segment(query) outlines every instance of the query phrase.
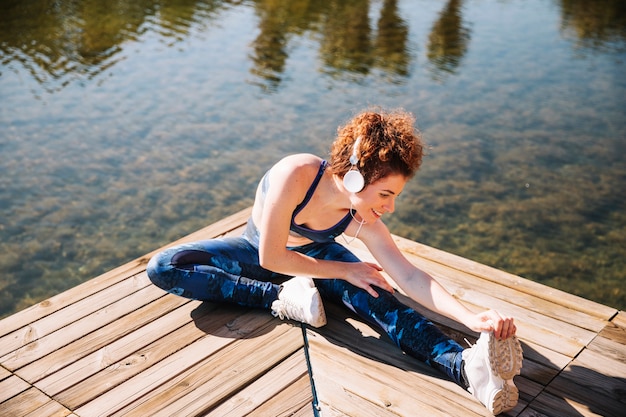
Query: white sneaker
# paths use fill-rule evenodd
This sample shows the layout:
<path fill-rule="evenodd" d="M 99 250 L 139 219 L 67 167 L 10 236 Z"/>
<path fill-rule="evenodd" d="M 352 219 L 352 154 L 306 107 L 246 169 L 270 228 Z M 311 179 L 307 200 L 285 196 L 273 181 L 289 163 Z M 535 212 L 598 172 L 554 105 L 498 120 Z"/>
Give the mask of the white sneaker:
<path fill-rule="evenodd" d="M 282 284 L 277 300 L 273 302 L 271 307 L 273 316 L 283 319 L 291 319 L 309 324 L 314 327 L 320 327 L 326 324 L 326 317 L 321 297 L 311 278 L 298 276 L 289 280 Z"/>
<path fill-rule="evenodd" d="M 469 386 L 468 390 L 493 414 L 499 414 L 515 407 L 519 398 L 519 392 L 513 381 L 513 377 L 520 374 L 523 359 L 521 346 L 518 339 L 514 336 L 504 340 L 497 340 L 491 332 L 483 332 L 475 345 L 463 351 L 462 356 L 464 363 L 464 371 Z"/>

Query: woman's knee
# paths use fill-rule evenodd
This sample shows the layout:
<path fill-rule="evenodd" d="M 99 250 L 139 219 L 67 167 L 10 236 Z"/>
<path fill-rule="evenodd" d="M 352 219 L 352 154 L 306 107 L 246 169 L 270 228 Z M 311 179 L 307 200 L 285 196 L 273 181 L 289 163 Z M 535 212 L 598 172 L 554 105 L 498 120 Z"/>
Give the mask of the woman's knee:
<path fill-rule="evenodd" d="M 167 291 L 171 289 L 171 280 L 166 278 L 170 274 L 173 267 L 171 263 L 166 258 L 165 252 L 160 252 L 153 256 L 149 261 L 146 268 L 146 272 L 151 282 L 158 287 Z"/>
<path fill-rule="evenodd" d="M 200 242 L 197 243 L 185 244 L 166 249 L 154 255 L 149 261 L 147 265 L 146 271 L 149 278 L 154 284 L 163 289 L 168 290 L 170 285 L 171 277 L 178 268 L 185 269 L 186 266 L 191 265 L 195 262 L 199 263 L 200 257 L 196 254 L 200 252 L 199 247 Z"/>

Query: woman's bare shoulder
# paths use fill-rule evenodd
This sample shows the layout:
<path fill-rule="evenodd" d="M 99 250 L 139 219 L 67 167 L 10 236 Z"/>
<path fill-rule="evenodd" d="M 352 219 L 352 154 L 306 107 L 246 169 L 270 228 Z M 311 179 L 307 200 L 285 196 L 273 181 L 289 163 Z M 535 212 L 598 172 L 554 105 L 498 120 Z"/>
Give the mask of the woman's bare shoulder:
<path fill-rule="evenodd" d="M 296 176 L 298 177 L 302 176 L 307 177 L 316 174 L 319 169 L 322 159 L 316 155 L 305 153 L 295 154 L 284 157 L 276 163 L 272 169 L 272 174 L 276 176 L 277 175 L 283 178 Z"/>

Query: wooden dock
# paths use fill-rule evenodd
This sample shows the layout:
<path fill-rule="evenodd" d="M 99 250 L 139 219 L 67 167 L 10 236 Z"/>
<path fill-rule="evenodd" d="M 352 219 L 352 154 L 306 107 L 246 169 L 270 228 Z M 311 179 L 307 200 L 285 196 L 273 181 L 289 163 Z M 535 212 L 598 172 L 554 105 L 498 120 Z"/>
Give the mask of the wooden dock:
<path fill-rule="evenodd" d="M 152 253 L 140 258 L 0 321 L 0 416 L 167 416 L 348 416 L 489 416 L 488 412 L 464 390 L 403 353 L 376 330 L 355 319 L 344 307 L 326 305 L 329 324 L 321 329 L 306 328 L 297 323 L 280 321 L 264 311 L 187 300 L 164 292 L 150 284 L 144 269 Z M 514 380 L 520 390 L 520 402 L 509 416 L 626 416 L 626 315 L 622 312 L 432 248 L 398 237 L 398 245 L 414 264 L 430 273 L 469 308 L 476 311 L 491 307 L 515 316 L 524 352 L 523 373 Z M 250 212 L 245 210 L 190 235 L 175 243 L 240 233 Z M 456 323 L 421 309 L 455 339 L 475 341 L 476 335 Z M 363 260 L 372 258 L 357 241 L 350 246 Z"/>

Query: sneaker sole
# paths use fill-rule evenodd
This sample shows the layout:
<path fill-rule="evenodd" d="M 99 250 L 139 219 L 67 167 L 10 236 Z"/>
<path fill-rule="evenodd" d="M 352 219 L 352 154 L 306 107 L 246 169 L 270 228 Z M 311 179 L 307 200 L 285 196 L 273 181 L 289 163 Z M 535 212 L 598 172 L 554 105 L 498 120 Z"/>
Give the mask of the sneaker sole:
<path fill-rule="evenodd" d="M 519 340 L 514 336 L 504 340 L 498 340 L 493 336 L 489 338 L 489 358 L 492 369 L 498 376 L 504 380 L 512 380 L 515 375 L 519 375 L 522 366 L 523 356 L 521 346 Z M 517 393 L 517 388 L 514 389 Z"/>
<path fill-rule="evenodd" d="M 324 307 L 323 302 L 319 293 L 317 289 L 315 289 L 316 294 L 315 299 L 315 303 L 317 307 L 319 313 L 316 321 L 308 324 L 310 324 L 310 325 L 317 328 L 325 326 L 327 324 L 327 320 Z"/>
<path fill-rule="evenodd" d="M 505 382 L 503 389 L 499 390 L 494 396 L 488 409 L 495 415 L 497 415 L 503 412 L 508 411 L 512 409 L 517 405 L 519 398 L 519 392 L 517 388 L 511 380 Z"/>

